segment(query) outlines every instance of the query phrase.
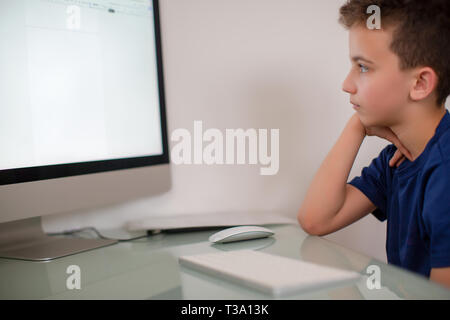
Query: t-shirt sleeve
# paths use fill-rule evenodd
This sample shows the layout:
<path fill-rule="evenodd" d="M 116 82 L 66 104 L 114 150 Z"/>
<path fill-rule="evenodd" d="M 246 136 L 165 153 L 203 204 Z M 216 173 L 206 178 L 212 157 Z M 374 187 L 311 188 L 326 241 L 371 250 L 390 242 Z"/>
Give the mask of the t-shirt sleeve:
<path fill-rule="evenodd" d="M 424 223 L 430 238 L 430 264 L 432 268 L 446 267 L 450 266 L 450 181 L 450 161 L 447 160 L 434 169 L 430 175 L 426 186 L 424 194 L 423 211 L 422 211 Z"/>
<path fill-rule="evenodd" d="M 387 181 L 386 176 L 389 164 L 390 156 L 393 152 L 393 144 L 387 146 L 382 150 L 377 158 L 373 159 L 370 165 L 362 169 L 361 176 L 356 177 L 347 183 L 357 188 L 368 197 L 377 208 L 371 213 L 380 221 L 385 221 L 387 218 Z"/>

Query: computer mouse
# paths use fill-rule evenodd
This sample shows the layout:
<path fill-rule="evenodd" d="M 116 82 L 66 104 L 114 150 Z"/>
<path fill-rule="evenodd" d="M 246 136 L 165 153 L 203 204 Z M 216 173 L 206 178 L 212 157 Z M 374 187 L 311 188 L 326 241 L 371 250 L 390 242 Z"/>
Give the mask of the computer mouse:
<path fill-rule="evenodd" d="M 214 234 L 209 237 L 209 241 L 213 243 L 225 243 L 246 240 L 262 238 L 268 237 L 273 235 L 275 232 L 267 228 L 256 226 L 239 226 L 225 229 Z"/>

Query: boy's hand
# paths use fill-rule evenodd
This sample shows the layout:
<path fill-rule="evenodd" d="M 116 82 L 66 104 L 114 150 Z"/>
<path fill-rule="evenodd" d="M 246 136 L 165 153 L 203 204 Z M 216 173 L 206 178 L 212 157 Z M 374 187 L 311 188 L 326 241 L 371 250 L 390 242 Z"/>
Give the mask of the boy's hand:
<path fill-rule="evenodd" d="M 397 168 L 405 159 L 405 157 L 402 152 L 401 152 L 398 148 L 394 154 L 394 156 L 390 159 L 389 164 L 391 167 L 395 165 Z"/>
<path fill-rule="evenodd" d="M 405 157 L 412 161 L 412 156 L 409 151 L 405 148 L 393 131 L 389 127 L 377 126 L 366 127 L 363 125 L 365 132 L 366 136 L 377 136 L 387 140 L 394 144 L 398 148 L 389 162 L 389 165 L 398 167 L 405 159 Z"/>

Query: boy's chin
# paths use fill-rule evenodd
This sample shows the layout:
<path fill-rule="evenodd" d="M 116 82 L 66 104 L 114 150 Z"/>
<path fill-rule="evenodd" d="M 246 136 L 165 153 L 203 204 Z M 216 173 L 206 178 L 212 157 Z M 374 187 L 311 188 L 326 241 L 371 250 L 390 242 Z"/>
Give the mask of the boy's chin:
<path fill-rule="evenodd" d="M 389 122 L 383 119 L 378 118 L 371 116 L 363 115 L 359 114 L 359 117 L 362 124 L 366 127 L 373 127 L 377 126 L 382 127 L 387 127 L 389 126 Z"/>

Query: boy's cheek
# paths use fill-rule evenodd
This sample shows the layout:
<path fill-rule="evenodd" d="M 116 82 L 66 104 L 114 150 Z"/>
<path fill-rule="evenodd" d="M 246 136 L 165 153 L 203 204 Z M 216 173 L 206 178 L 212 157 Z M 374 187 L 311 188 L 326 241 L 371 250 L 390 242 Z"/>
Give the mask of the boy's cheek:
<path fill-rule="evenodd" d="M 382 82 L 377 83 L 372 86 L 365 88 L 364 95 L 364 100 L 361 104 L 363 108 L 360 113 L 364 117 L 366 121 L 374 124 L 381 125 L 388 122 L 398 111 L 406 101 L 402 94 L 401 95 L 402 90 L 396 87 L 397 83 L 387 82 L 380 81 Z"/>

